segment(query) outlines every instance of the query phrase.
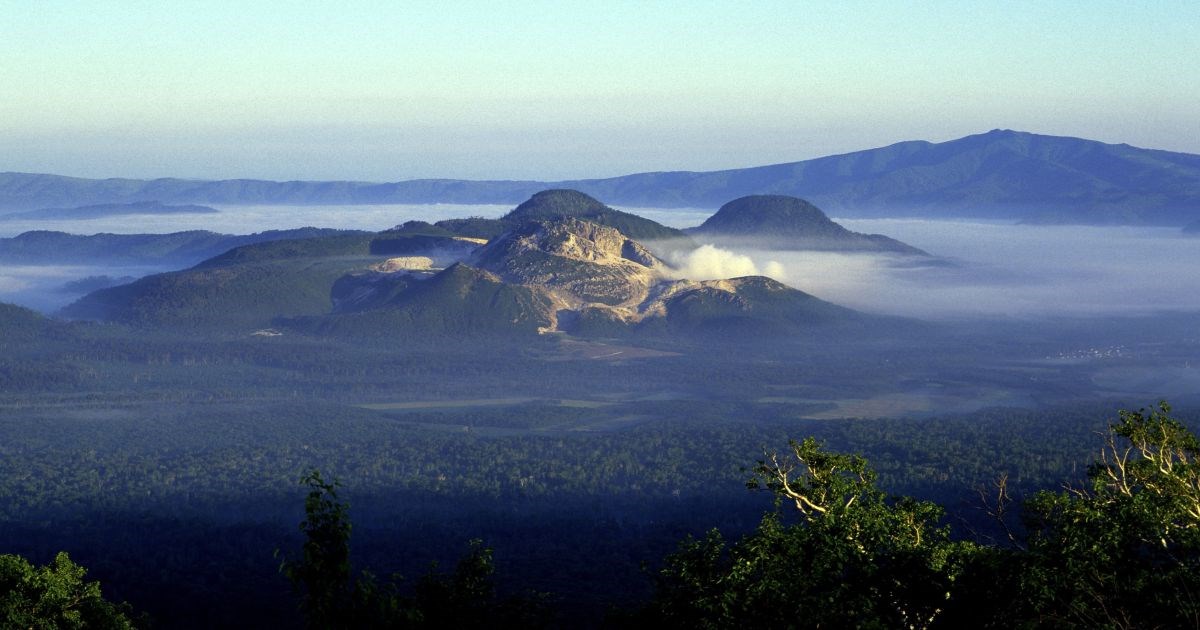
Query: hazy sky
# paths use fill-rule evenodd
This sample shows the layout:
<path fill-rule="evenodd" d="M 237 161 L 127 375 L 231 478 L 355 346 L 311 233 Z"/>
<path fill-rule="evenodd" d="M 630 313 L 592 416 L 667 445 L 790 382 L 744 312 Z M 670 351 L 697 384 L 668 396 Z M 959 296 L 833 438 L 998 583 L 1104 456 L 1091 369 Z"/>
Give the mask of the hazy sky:
<path fill-rule="evenodd" d="M 0 169 L 88 176 L 395 180 L 418 177 L 557 179 L 656 170 L 705 170 L 790 161 L 914 139 L 944 140 L 999 127 L 1200 153 L 1200 2 L 1188 1 L 921 2 L 515 2 L 71 2 L 0 1 Z"/>

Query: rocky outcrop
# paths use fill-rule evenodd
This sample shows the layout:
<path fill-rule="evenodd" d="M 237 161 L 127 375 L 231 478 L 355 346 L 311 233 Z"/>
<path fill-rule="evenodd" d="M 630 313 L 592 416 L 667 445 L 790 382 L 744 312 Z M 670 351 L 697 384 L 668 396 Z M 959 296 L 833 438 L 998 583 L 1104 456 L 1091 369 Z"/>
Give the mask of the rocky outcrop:
<path fill-rule="evenodd" d="M 553 296 L 564 308 L 577 309 L 592 304 L 632 309 L 645 300 L 651 288 L 665 277 L 666 265 L 643 246 L 614 228 L 572 218 L 551 221 L 531 221 L 511 231 L 480 249 L 474 261 L 475 265 L 497 274 L 507 282 L 540 288 Z"/>

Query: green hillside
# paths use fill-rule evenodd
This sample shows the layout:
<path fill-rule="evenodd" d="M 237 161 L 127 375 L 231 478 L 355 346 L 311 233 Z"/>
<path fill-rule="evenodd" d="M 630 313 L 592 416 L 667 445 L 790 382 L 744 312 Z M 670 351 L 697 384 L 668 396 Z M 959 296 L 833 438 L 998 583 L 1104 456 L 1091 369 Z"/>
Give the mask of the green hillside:
<path fill-rule="evenodd" d="M 288 259 L 257 261 L 219 266 L 201 266 L 188 270 L 151 275 L 129 284 L 93 292 L 65 308 L 62 312 L 68 317 L 120 322 L 130 324 L 231 330 L 243 333 L 245 328 L 269 326 L 274 318 L 327 313 L 330 308 L 330 292 L 335 281 L 353 268 L 364 266 L 373 259 L 340 257 L 323 259 Z"/>
<path fill-rule="evenodd" d="M 633 214 L 614 209 L 587 195 L 576 190 L 554 189 L 537 192 L 510 212 L 499 219 L 471 218 L 440 221 L 435 225 L 457 235 L 490 240 L 527 222 L 568 218 L 577 218 L 618 229 L 627 236 L 636 240 L 686 239 L 686 235 L 681 231 Z"/>
<path fill-rule="evenodd" d="M 633 214 L 613 209 L 585 194 L 575 190 L 554 189 L 539 192 L 507 214 L 503 220 L 516 224 L 534 220 L 558 219 L 568 217 L 578 218 L 615 228 L 634 240 L 640 241 L 687 238 L 683 232 Z"/>
<path fill-rule="evenodd" d="M 78 235 L 55 231 L 30 231 L 11 238 L 0 238 L 0 261 L 18 264 L 168 264 L 191 265 L 238 247 L 269 241 L 305 239 L 357 233 L 342 230 L 311 228 L 301 228 L 288 230 L 273 230 L 247 235 L 229 235 L 197 230 L 162 234 L 110 234 Z"/>
<path fill-rule="evenodd" d="M 538 329 L 552 324 L 553 305 L 544 295 L 526 287 L 505 283 L 492 274 L 458 263 L 426 280 L 406 282 L 401 280 L 391 284 L 385 298 L 358 312 L 338 313 L 325 317 L 300 319 L 289 323 L 291 328 L 316 334 L 359 339 L 405 338 L 443 335 L 505 337 L 511 335 L 536 334 Z"/>
<path fill-rule="evenodd" d="M 29 341 L 34 341 L 47 334 L 56 332 L 62 328 L 61 324 L 48 319 L 34 311 L 17 305 L 0 302 L 0 350 L 18 343 Z"/>
<path fill-rule="evenodd" d="M 926 252 L 885 236 L 876 234 L 863 234 L 851 231 L 833 221 L 819 208 L 803 199 L 782 195 L 751 195 L 728 202 L 693 232 L 708 237 L 745 240 L 772 247 L 792 249 L 811 249 L 833 251 L 876 251 L 928 256 Z"/>
<path fill-rule="evenodd" d="M 363 257 L 371 254 L 371 244 L 375 237 L 371 234 L 356 233 L 352 234 L 318 238 L 294 239 L 259 243 L 238 247 L 200 263 L 196 268 L 212 268 L 250 263 L 311 258 L 342 257 Z"/>

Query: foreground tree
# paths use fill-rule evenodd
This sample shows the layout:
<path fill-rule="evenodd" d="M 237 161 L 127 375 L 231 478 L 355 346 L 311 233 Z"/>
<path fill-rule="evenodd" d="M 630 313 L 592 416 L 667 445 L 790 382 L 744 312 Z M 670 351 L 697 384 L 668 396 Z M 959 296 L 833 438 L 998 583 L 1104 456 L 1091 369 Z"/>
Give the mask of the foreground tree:
<path fill-rule="evenodd" d="M 1101 459 L 1089 468 L 1090 485 L 1057 493 L 1041 492 L 1027 505 L 1030 563 L 1023 584 L 1043 621 L 1061 626 L 1090 627 L 1200 627 L 1200 441 L 1170 414 L 1170 407 L 1162 402 L 1156 409 L 1120 413 L 1118 422 L 1111 426 Z"/>
<path fill-rule="evenodd" d="M 954 581 L 973 545 L 950 542 L 947 528 L 938 524 L 943 511 L 934 503 L 889 497 L 875 486 L 876 476 L 862 457 L 828 452 L 812 438 L 792 443 L 787 457 L 772 455 L 757 465 L 751 487 L 766 487 L 777 496 L 777 512 L 767 515 L 755 532 L 731 546 L 715 530 L 702 540 L 686 540 L 678 553 L 669 557 L 660 577 L 656 598 L 648 615 L 658 622 L 674 627 L 888 627 L 922 628 L 932 625 L 953 598 Z M 778 508 L 785 501 L 796 509 L 785 515 Z"/>
<path fill-rule="evenodd" d="M 84 582 L 86 570 L 72 562 L 65 552 L 60 552 L 49 565 L 36 567 L 20 556 L 12 555 L 0 555 L 0 627 L 30 629 L 89 628 L 112 630 L 133 628 L 125 606 L 115 605 L 103 599 L 98 581 Z"/>
<path fill-rule="evenodd" d="M 347 505 L 338 498 L 338 482 L 326 482 L 315 469 L 300 481 L 310 489 L 305 500 L 306 518 L 299 526 L 305 538 L 301 558 L 282 560 L 280 569 L 301 596 L 300 606 L 309 627 L 324 629 L 353 628 L 434 628 L 539 627 L 546 624 L 545 612 L 535 601 L 518 598 L 503 600 L 497 598 L 492 580 L 494 569 L 491 550 L 477 540 L 471 541 L 467 552 L 450 575 L 438 573 L 435 566 L 416 583 L 411 595 L 404 594 L 399 578 L 381 583 L 372 573 L 363 571 L 357 579 L 352 578 L 349 543 L 352 528 Z"/>
<path fill-rule="evenodd" d="M 1200 441 L 1161 404 L 1155 410 L 1119 413 L 1099 460 L 1088 469 L 1088 486 L 1038 494 L 1024 505 L 1025 536 L 1010 531 L 1010 547 L 950 541 L 947 529 L 938 525 L 943 511 L 933 503 L 887 496 L 875 486 L 875 475 L 860 456 L 827 452 L 812 438 L 792 444 L 788 457 L 770 456 L 758 465 L 751 486 L 769 488 L 776 496 L 776 511 L 765 518 L 756 531 L 730 546 L 715 530 L 702 540 L 686 540 L 661 570 L 656 597 L 642 619 L 673 627 L 728 628 L 750 626 L 778 628 L 854 627 L 903 628 L 947 627 L 1163 628 L 1200 627 Z M 1003 479 L 992 512 L 1002 516 L 1009 500 Z M 779 510 L 785 502 L 795 510 Z"/>
<path fill-rule="evenodd" d="M 299 526 L 305 538 L 300 560 L 283 560 L 279 569 L 292 583 L 295 590 L 302 594 L 301 609 L 310 626 L 316 628 L 331 628 L 344 627 L 348 622 L 352 591 L 349 545 L 351 526 L 348 516 L 348 506 L 340 501 L 337 494 L 338 482 L 326 482 L 315 469 L 300 480 L 310 489 L 305 500 L 306 519 Z"/>

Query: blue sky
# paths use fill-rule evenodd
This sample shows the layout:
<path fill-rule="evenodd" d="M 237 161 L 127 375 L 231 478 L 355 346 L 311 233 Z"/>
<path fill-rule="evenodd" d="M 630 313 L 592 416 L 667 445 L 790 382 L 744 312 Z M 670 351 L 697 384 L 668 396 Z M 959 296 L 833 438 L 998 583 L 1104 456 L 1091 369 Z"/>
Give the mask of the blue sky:
<path fill-rule="evenodd" d="M 419 177 L 559 179 L 655 170 L 706 170 L 790 161 L 916 139 L 939 141 L 1000 127 L 1200 153 L 1200 2 L 1071 2 L 568 2 L 10 2 L 0 0 L 0 169 L 88 176 L 395 180 Z"/>

